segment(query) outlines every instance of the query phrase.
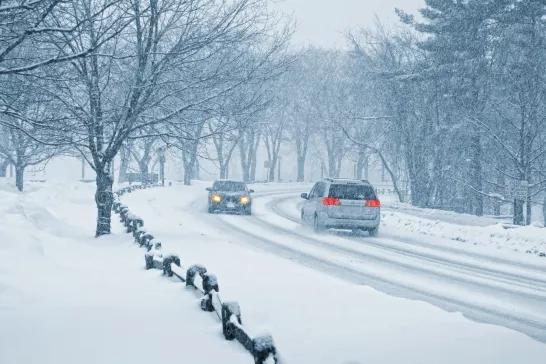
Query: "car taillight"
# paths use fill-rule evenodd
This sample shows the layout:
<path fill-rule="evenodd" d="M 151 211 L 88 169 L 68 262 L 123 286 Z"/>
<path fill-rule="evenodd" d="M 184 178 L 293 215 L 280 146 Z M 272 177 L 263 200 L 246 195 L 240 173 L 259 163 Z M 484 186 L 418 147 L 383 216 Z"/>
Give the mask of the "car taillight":
<path fill-rule="evenodd" d="M 341 204 L 340 200 L 336 198 L 326 197 L 327 198 L 323 198 L 323 205 L 330 206 L 337 206 L 341 205 Z"/>
<path fill-rule="evenodd" d="M 381 205 L 379 200 L 367 200 L 365 206 L 368 207 L 378 208 Z"/>

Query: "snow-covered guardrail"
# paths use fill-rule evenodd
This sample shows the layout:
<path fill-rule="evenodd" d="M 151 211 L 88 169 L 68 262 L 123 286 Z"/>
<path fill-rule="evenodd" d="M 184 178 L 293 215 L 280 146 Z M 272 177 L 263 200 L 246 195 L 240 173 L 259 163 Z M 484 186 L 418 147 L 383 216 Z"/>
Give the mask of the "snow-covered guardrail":
<path fill-rule="evenodd" d="M 114 198 L 112 210 L 120 216 L 120 221 L 133 236 L 136 243 L 141 247 L 146 248 L 145 259 L 145 269 L 157 269 L 162 270 L 165 277 L 172 277 L 184 283 L 188 287 L 193 288 L 201 297 L 201 310 L 208 312 L 215 312 L 222 324 L 222 329 L 224 336 L 227 340 L 237 340 L 253 356 L 255 364 L 259 364 L 271 362 L 282 364 L 273 339 L 270 335 L 260 336 L 254 336 L 243 326 L 240 305 L 236 302 L 222 302 L 219 293 L 218 279 L 214 274 L 210 274 L 203 265 L 194 265 L 184 268 L 179 257 L 173 254 L 163 255 L 163 243 L 146 230 L 143 219 L 132 213 L 126 205 L 122 204 L 119 198 L 126 193 L 130 193 L 138 189 L 142 189 L 159 186 L 157 185 L 135 185 L 122 188 L 114 193 Z"/>

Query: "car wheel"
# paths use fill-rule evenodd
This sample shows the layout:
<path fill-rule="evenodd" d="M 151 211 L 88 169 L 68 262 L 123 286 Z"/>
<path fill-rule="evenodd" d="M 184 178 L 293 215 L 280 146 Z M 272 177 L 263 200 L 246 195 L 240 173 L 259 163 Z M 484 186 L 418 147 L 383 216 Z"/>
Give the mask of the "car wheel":
<path fill-rule="evenodd" d="M 315 215 L 314 220 L 313 226 L 315 233 L 323 233 L 325 229 L 324 228 L 323 224 L 320 221 L 317 215 Z"/>
<path fill-rule="evenodd" d="M 302 210 L 301 214 L 300 221 L 302 227 L 304 228 L 306 227 L 304 213 Z"/>
<path fill-rule="evenodd" d="M 210 205 L 208 208 L 208 213 L 210 214 L 214 213 L 214 211 Z"/>
<path fill-rule="evenodd" d="M 246 215 L 250 215 L 248 216 L 252 215 L 252 210 L 249 206 L 249 208 L 245 208 L 244 213 Z"/>
<path fill-rule="evenodd" d="M 369 230 L 369 235 L 372 237 L 377 237 L 379 232 L 379 227 L 375 227 L 377 228 L 373 228 Z"/>

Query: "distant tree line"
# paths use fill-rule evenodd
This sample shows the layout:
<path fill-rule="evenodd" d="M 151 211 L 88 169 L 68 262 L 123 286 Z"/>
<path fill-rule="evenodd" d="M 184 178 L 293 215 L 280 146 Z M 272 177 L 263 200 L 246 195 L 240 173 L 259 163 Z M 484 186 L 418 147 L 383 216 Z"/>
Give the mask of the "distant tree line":
<path fill-rule="evenodd" d="M 366 178 L 371 163 L 377 160 L 390 179 L 400 200 L 420 207 L 437 208 L 478 215 L 499 214 L 509 206 L 516 224 L 530 224 L 533 204 L 542 204 L 546 213 L 546 5 L 540 0 L 426 0 L 419 19 L 398 9 L 399 23 L 388 27 L 378 20 L 371 26 L 347 31 L 344 49 L 290 48 L 292 21 L 268 9 L 268 0 L 75 0 L 13 0 L 0 3 L 0 176 L 4 175 L 9 164 L 15 165 L 18 188 L 23 189 L 23 170 L 60 154 L 82 156 L 97 174 L 97 236 L 110 232 L 110 208 L 114 157 L 120 157 L 119 180 L 123 181 L 126 173 L 135 170 L 146 176 L 157 162 L 157 148 L 166 148 L 170 158 L 182 166 L 186 185 L 198 175 L 200 158 L 215 161 L 221 178 L 229 177 L 232 158 L 238 157 L 243 180 L 256 181 L 258 149 L 267 152 L 269 180 L 275 180 L 281 150 L 290 148 L 296 156 L 297 171 L 294 180 L 303 181 L 309 161 L 319 162 L 324 175 L 339 177 L 344 165 L 353 164 L 356 178 Z M 514 189 L 525 195 L 515 200 Z"/>

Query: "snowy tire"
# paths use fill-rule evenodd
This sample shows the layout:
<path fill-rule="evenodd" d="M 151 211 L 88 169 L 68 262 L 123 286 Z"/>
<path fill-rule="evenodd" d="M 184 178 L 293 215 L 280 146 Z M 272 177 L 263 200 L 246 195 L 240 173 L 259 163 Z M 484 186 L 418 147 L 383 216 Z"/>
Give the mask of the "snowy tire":
<path fill-rule="evenodd" d="M 377 237 L 379 232 L 379 227 L 375 227 L 377 228 L 370 229 L 369 232 L 369 236 L 372 237 Z"/>
<path fill-rule="evenodd" d="M 324 232 L 325 229 L 323 224 L 320 221 L 317 215 L 315 215 L 313 224 L 314 232 L 319 234 Z"/>

